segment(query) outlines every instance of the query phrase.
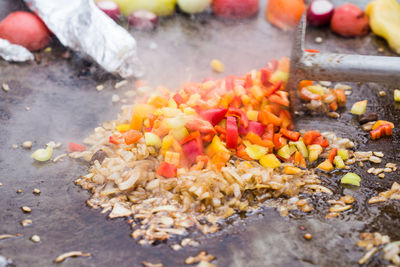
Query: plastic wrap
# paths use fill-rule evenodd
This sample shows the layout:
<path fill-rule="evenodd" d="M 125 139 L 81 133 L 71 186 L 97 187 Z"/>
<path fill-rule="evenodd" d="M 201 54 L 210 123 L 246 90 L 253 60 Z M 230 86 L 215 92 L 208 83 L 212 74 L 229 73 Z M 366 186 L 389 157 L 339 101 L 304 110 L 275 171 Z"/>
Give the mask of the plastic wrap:
<path fill-rule="evenodd" d="M 140 78 L 144 73 L 144 69 L 142 64 L 137 55 L 136 41 L 131 35 L 100 10 L 96 6 L 93 0 L 25 0 L 29 7 L 38 14 L 48 27 L 57 37 L 63 45 L 77 51 L 87 54 L 107 71 L 117 74 L 123 77 L 135 76 Z"/>
<path fill-rule="evenodd" d="M 33 55 L 30 51 L 23 47 L 19 45 L 12 44 L 8 41 L 0 38 L 0 57 L 8 61 L 21 62 L 32 60 L 35 59 Z"/>

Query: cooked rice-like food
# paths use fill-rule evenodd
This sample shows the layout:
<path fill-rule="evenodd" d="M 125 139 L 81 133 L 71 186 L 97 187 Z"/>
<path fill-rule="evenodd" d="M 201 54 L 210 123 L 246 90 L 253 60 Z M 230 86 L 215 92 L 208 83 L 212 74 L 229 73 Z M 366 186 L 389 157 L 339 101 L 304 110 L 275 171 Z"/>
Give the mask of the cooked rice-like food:
<path fill-rule="evenodd" d="M 200 84 L 187 84 L 175 94 L 162 87 L 159 93 L 146 98 L 137 100 L 140 104 L 122 107 L 122 112 L 117 119 L 95 129 L 93 134 L 83 141 L 90 147 L 86 151 L 69 153 L 72 158 L 82 158 L 91 163 L 90 172 L 75 181 L 79 185 L 93 193 L 87 204 L 94 208 L 100 208 L 109 213 L 109 218 L 130 217 L 133 230 L 132 237 L 139 239 L 142 245 L 167 239 L 174 235 L 186 235 L 189 228 L 195 227 L 206 234 L 218 231 L 218 223 L 239 211 L 255 211 L 269 199 L 278 199 L 276 206 L 282 215 L 287 215 L 289 210 L 298 208 L 304 212 L 313 210 L 306 199 L 299 199 L 297 195 L 319 193 L 332 194 L 331 190 L 321 185 L 321 180 L 307 164 L 322 159 L 319 169 L 329 171 L 334 165 L 338 168 L 354 154 L 346 149 L 353 147 L 351 140 L 336 137 L 334 133 L 304 132 L 295 132 L 287 110 L 288 104 L 285 83 L 287 78 L 288 62 L 284 59 L 279 62 L 271 63 L 263 70 L 253 71 L 242 77 L 231 77 L 216 81 L 206 81 Z"/>

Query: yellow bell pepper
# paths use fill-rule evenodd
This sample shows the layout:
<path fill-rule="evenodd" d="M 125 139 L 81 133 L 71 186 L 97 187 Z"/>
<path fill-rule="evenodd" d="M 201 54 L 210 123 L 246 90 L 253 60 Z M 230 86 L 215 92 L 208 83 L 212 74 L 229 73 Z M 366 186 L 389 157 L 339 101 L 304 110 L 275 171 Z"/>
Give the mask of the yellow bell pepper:
<path fill-rule="evenodd" d="M 217 135 L 215 135 L 211 143 L 206 149 L 206 154 L 211 158 L 215 155 L 220 151 L 230 154 L 230 152 L 226 147 L 225 145 Z"/>
<path fill-rule="evenodd" d="M 265 168 L 275 168 L 280 167 L 281 163 L 277 157 L 273 154 L 268 154 L 263 156 L 262 156 L 260 160 L 259 161 L 261 165 Z"/>
<path fill-rule="evenodd" d="M 137 130 L 141 130 L 144 118 L 147 118 L 150 114 L 154 113 L 155 109 L 154 106 L 147 104 L 136 104 L 133 109 L 132 118 L 130 126 L 131 129 Z"/>
<path fill-rule="evenodd" d="M 121 132 L 125 132 L 129 130 L 130 130 L 130 124 L 121 124 L 116 126 L 117 131 Z"/>
<path fill-rule="evenodd" d="M 400 3 L 395 0 L 374 0 L 369 3 L 366 9 L 366 13 L 369 18 L 371 30 L 377 35 L 382 37 L 386 39 L 392 49 L 398 54 L 400 54 Z"/>

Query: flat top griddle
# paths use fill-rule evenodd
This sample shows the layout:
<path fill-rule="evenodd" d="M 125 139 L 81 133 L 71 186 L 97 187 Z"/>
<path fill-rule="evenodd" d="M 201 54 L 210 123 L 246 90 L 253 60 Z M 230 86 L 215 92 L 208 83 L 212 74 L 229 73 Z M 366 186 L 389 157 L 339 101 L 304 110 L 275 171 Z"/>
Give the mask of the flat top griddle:
<path fill-rule="evenodd" d="M 335 219 L 324 219 L 329 207 L 324 197 L 312 196 L 314 209 L 309 215 L 294 213 L 287 217 L 281 217 L 275 209 L 267 208 L 251 216 L 235 216 L 227 221 L 222 231 L 207 236 L 194 232 L 189 236 L 201 242 L 198 248 L 187 247 L 175 253 L 170 247 L 174 240 L 151 247 L 141 247 L 130 236 L 130 225 L 123 219 L 109 220 L 105 214 L 84 205 L 89 193 L 73 184 L 73 180 L 88 171 L 87 163 L 69 159 L 56 163 L 34 163 L 29 157 L 31 152 L 21 148 L 13 149 L 12 145 L 28 140 L 34 141 L 33 150 L 43 146 L 50 140 L 64 143 L 63 149 L 55 151 L 55 156 L 64 153 L 66 144 L 70 141 L 79 143 L 101 123 L 115 118 L 120 106 L 111 102 L 111 96 L 116 93 L 123 97 L 129 86 L 115 90 L 112 85 L 118 80 L 75 54 L 67 60 L 60 57 L 65 50 L 56 44 L 50 53 L 40 52 L 41 63 L 15 64 L 0 61 L 0 81 L 8 83 L 12 89 L 8 92 L 0 91 L 0 181 L 3 185 L 0 189 L 0 233 L 21 233 L 23 237 L 0 241 L 0 254 L 13 259 L 16 266 L 53 266 L 52 261 L 61 253 L 76 250 L 92 253 L 93 257 L 70 259 L 59 266 L 140 266 L 141 261 L 162 262 L 166 266 L 184 266 L 184 259 L 204 250 L 216 256 L 218 266 L 354 266 L 364 252 L 355 245 L 361 231 L 378 231 L 396 240 L 400 240 L 400 203 L 396 202 L 367 205 L 366 200 L 379 192 L 387 190 L 398 177 L 398 172 L 387 174 L 384 180 L 366 173 L 370 163 L 361 168 L 356 164 L 351 168 L 363 178 L 360 188 L 342 187 L 340 183 L 341 171 L 322 176 L 323 182 L 337 194 L 351 194 L 357 201 L 352 210 Z M 242 74 L 251 69 L 262 67 L 271 59 L 289 55 L 293 33 L 281 31 L 267 24 L 261 11 L 257 18 L 240 22 L 224 21 L 208 15 L 192 18 L 181 14 L 163 20 L 154 32 L 132 32 L 138 42 L 139 52 L 148 70 L 146 78 L 152 85 L 164 85 L 173 88 L 188 80 L 199 81 L 207 77 L 219 77 L 230 74 Z M 297 129 L 312 129 L 329 130 L 355 141 L 357 150 L 384 151 L 386 162 L 397 162 L 400 151 L 399 129 L 395 127 L 393 138 L 386 138 L 373 142 L 369 140 L 368 133 L 362 131 L 356 119 L 348 111 L 354 102 L 368 98 L 368 111 L 377 112 L 380 117 L 400 125 L 400 111 L 393 101 L 393 88 L 372 84 L 354 85 L 352 95 L 348 97 L 347 110 L 338 120 L 325 117 L 297 117 Z M 307 47 L 332 52 L 378 55 L 376 44 L 385 48 L 382 54 L 391 55 L 382 40 L 372 35 L 363 38 L 345 39 L 335 36 L 327 29 L 310 29 L 307 34 Z M 0 19 L 19 7 L 20 3 L 12 0 L 2 0 L 0 4 Z M 225 74 L 217 75 L 210 70 L 209 63 L 212 58 L 220 59 L 226 66 Z M 378 254 L 367 265 L 380 266 L 383 262 Z M 33 220 L 33 225 L 23 228 L 19 221 L 29 218 Z M 20 208 L 23 204 L 32 207 L 32 214 L 23 214 Z M 38 233 L 42 241 L 36 245 L 28 239 Z M 314 236 L 310 242 L 302 237 L 307 231 Z M 99 84 L 105 84 L 105 89 L 100 93 L 94 88 Z M 320 35 L 325 41 L 316 45 L 314 38 Z M 40 197 L 32 194 L 33 188 L 41 189 Z M 379 90 L 387 91 L 387 97 L 378 97 Z M 368 1 L 357 1 L 362 7 Z M 17 194 L 19 188 L 24 192 Z"/>

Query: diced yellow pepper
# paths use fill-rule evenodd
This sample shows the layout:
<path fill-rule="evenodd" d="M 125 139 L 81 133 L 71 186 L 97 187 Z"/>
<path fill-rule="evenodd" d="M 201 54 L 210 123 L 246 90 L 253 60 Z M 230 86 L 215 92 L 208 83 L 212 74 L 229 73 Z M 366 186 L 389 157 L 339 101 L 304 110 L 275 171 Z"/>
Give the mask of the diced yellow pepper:
<path fill-rule="evenodd" d="M 163 97 L 159 95 L 154 95 L 150 96 L 150 97 L 148 101 L 148 105 L 149 104 L 155 107 L 159 108 L 163 107 L 168 106 L 168 100 Z"/>
<path fill-rule="evenodd" d="M 215 135 L 211 143 L 206 149 L 206 154 L 211 158 L 215 155 L 220 151 L 230 153 L 230 152 L 226 147 L 225 145 L 217 135 Z"/>
<path fill-rule="evenodd" d="M 189 107 L 185 107 L 183 111 L 185 115 L 195 115 L 196 113 L 196 112 L 193 108 Z"/>
<path fill-rule="evenodd" d="M 319 156 L 322 152 L 323 150 L 321 146 L 319 145 L 310 145 L 309 147 L 308 145 L 309 155 L 309 162 L 311 163 L 317 160 Z"/>
<path fill-rule="evenodd" d="M 166 151 L 164 159 L 164 161 L 170 164 L 172 164 L 178 167 L 180 162 L 180 154 L 176 152 L 168 151 Z"/>
<path fill-rule="evenodd" d="M 147 104 L 138 104 L 133 107 L 133 109 L 132 118 L 130 126 L 131 129 L 137 130 L 141 130 L 143 122 L 143 119 L 147 117 L 151 114 L 154 113 L 155 109 L 154 106 Z"/>
<path fill-rule="evenodd" d="M 130 130 L 130 124 L 121 124 L 117 126 L 116 127 L 117 131 L 121 132 L 125 132 L 129 130 Z"/>
<path fill-rule="evenodd" d="M 265 168 L 276 168 L 280 167 L 281 163 L 277 157 L 273 154 L 269 154 L 262 156 L 259 161 L 261 165 Z"/>
<path fill-rule="evenodd" d="M 268 152 L 268 149 L 265 147 L 257 145 L 252 144 L 247 141 L 243 141 L 246 146 L 245 152 L 249 155 L 248 156 L 252 158 L 253 159 L 258 160 Z"/>
<path fill-rule="evenodd" d="M 253 96 L 257 101 L 261 101 L 264 97 L 264 93 L 260 86 L 255 85 L 250 88 L 250 91 Z"/>
<path fill-rule="evenodd" d="M 258 121 L 258 116 L 259 112 L 254 110 L 250 110 L 246 112 L 248 113 L 246 114 L 249 120 L 254 121 Z"/>
<path fill-rule="evenodd" d="M 210 62 L 210 66 L 214 69 L 213 70 L 220 73 L 224 72 L 224 65 L 220 60 L 214 59 Z"/>
<path fill-rule="evenodd" d="M 250 100 L 251 100 L 249 96 L 245 94 L 240 96 L 242 97 L 241 98 L 243 105 L 245 105 L 249 104 Z"/>
<path fill-rule="evenodd" d="M 273 83 L 280 81 L 287 82 L 288 80 L 288 76 L 290 75 L 286 72 L 284 72 L 282 71 L 278 70 L 274 72 L 271 76 L 270 81 Z"/>
<path fill-rule="evenodd" d="M 173 136 L 169 135 L 167 135 L 163 138 L 162 143 L 161 149 L 164 151 L 167 151 L 172 146 L 173 140 L 174 139 Z"/>
<path fill-rule="evenodd" d="M 176 102 L 172 99 L 171 98 L 168 102 L 168 107 L 171 108 L 178 108 L 178 106 Z"/>

